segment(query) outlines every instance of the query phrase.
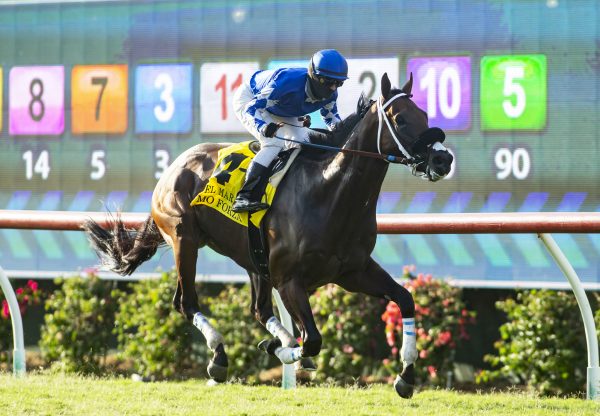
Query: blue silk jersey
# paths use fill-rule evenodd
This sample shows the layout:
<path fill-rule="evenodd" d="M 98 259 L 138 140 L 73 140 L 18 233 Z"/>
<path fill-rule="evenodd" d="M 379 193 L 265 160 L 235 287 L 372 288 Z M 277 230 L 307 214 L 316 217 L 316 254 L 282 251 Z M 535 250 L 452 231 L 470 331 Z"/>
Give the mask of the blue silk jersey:
<path fill-rule="evenodd" d="M 266 124 L 261 115 L 263 109 L 279 117 L 301 117 L 318 110 L 329 128 L 341 120 L 336 107 L 337 91 L 327 100 L 312 100 L 306 92 L 308 72 L 306 68 L 279 68 L 281 69 L 259 71 L 253 74 L 249 82 L 254 98 L 246 111 L 248 115 L 252 117 L 256 128 L 260 133 Z"/>

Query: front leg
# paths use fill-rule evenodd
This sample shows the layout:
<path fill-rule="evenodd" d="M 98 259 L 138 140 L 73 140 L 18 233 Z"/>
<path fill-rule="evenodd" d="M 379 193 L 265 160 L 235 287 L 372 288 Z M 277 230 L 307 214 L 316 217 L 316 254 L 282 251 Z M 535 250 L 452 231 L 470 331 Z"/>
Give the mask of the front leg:
<path fill-rule="evenodd" d="M 351 292 L 358 292 L 395 302 L 401 310 L 403 326 L 401 356 L 403 367 L 402 373 L 396 378 L 395 387 L 398 394 L 404 398 L 409 398 L 413 395 L 415 381 L 414 372 L 414 364 L 418 356 L 418 352 L 416 347 L 415 312 L 414 301 L 409 291 L 397 282 L 371 258 L 368 262 L 365 270 L 355 271 L 342 275 L 335 283 Z"/>
<path fill-rule="evenodd" d="M 302 357 L 310 357 L 318 355 L 320 351 L 322 343 L 322 337 L 316 326 L 310 305 L 308 294 L 299 277 L 294 277 L 277 289 L 285 306 L 289 313 L 301 332 L 303 343 L 301 353 Z"/>
<path fill-rule="evenodd" d="M 271 282 L 261 277 L 255 273 L 249 273 L 251 282 L 252 296 L 252 312 L 256 318 L 275 338 L 274 340 L 267 340 L 263 341 L 259 344 L 259 348 L 264 351 L 277 355 L 274 351 L 277 347 L 289 347 L 289 349 L 298 348 L 299 344 L 291 332 L 286 329 L 275 315 L 273 311 L 272 296 L 275 295 Z M 297 369 L 309 371 L 316 371 L 316 366 L 312 359 L 308 357 L 303 357 L 297 364 Z M 289 350 L 278 354 L 284 357 L 293 357 L 293 353 Z M 284 360 L 294 362 L 292 358 L 284 358 Z M 280 310 L 280 314 L 284 312 Z"/>

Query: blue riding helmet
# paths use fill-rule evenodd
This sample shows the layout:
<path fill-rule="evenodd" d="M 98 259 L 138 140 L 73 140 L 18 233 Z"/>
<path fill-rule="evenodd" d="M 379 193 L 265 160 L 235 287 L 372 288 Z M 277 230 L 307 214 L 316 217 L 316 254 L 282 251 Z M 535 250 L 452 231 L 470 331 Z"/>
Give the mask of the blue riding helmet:
<path fill-rule="evenodd" d="M 313 56 L 310 64 L 312 72 L 316 75 L 343 81 L 347 79 L 348 67 L 346 60 L 337 50 L 331 49 L 327 49 L 316 52 Z"/>
<path fill-rule="evenodd" d="M 348 66 L 346 60 L 338 51 L 331 49 L 317 51 L 311 59 L 308 69 L 308 78 L 310 89 L 315 97 L 320 100 L 324 100 L 328 99 L 333 95 L 337 88 L 341 87 L 347 78 Z"/>

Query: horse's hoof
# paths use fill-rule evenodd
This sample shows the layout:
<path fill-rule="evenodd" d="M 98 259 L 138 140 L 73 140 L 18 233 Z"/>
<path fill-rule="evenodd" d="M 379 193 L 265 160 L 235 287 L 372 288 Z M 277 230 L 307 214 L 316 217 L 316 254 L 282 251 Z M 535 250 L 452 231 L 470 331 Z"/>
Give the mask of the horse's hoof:
<path fill-rule="evenodd" d="M 222 384 L 218 382 L 213 379 L 209 379 L 206 384 L 209 387 L 214 387 L 219 385 Z"/>
<path fill-rule="evenodd" d="M 407 399 L 411 398 L 413 394 L 414 390 L 414 385 L 406 382 L 398 375 L 395 380 L 394 385 L 396 391 L 400 397 Z"/>
<path fill-rule="evenodd" d="M 227 380 L 227 372 L 228 368 L 217 364 L 211 359 L 207 368 L 208 375 L 216 382 L 222 383 Z"/>
<path fill-rule="evenodd" d="M 296 367 L 296 370 L 302 370 L 306 371 L 313 372 L 317 370 L 317 366 L 314 362 L 310 357 L 304 357 L 295 363 Z"/>
<path fill-rule="evenodd" d="M 270 339 L 261 340 L 257 346 L 258 349 L 270 355 L 275 356 L 275 350 L 278 348 L 282 346 L 282 345 L 281 341 L 277 338 L 274 338 Z"/>

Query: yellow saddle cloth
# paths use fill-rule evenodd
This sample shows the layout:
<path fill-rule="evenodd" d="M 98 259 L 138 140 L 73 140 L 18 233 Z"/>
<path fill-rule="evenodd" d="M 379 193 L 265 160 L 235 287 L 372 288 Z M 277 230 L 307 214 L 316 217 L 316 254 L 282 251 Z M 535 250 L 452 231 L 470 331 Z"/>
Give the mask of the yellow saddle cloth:
<path fill-rule="evenodd" d="M 217 164 L 203 191 L 198 194 L 190 204 L 191 206 L 198 205 L 205 205 L 216 210 L 228 218 L 244 226 L 248 227 L 248 212 L 240 213 L 233 212 L 231 208 L 238 192 L 244 183 L 245 173 L 250 163 L 260 148 L 258 141 L 246 141 L 221 149 L 218 153 Z M 278 185 L 287 170 L 299 152 L 299 149 L 294 149 L 287 162 L 285 167 L 270 177 L 262 201 L 271 205 Z M 254 226 L 258 227 L 267 210 L 253 212 L 250 218 Z"/>

